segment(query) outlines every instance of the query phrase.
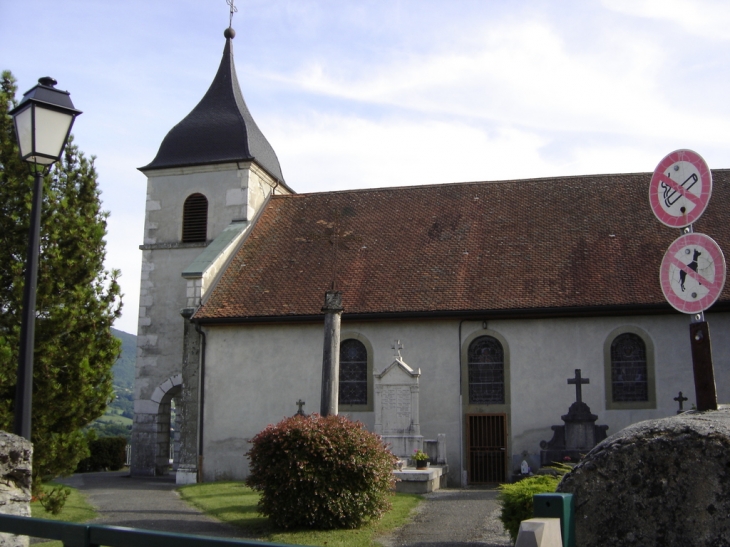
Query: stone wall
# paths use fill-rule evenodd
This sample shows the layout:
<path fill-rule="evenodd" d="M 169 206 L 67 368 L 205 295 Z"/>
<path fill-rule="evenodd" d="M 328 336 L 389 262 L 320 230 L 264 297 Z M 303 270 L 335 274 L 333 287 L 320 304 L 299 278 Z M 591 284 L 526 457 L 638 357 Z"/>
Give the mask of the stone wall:
<path fill-rule="evenodd" d="M 24 438 L 0 431 L 0 513 L 19 516 L 30 517 L 32 454 L 32 444 Z M 17 536 L 10 534 L 0 534 L 0 544 L 4 547 L 28 546 L 29 538 L 25 536 Z"/>
<path fill-rule="evenodd" d="M 558 488 L 559 492 L 573 493 L 575 498 L 576 543 L 584 547 L 671 547 L 675 546 L 714 547 L 730 544 L 730 409 L 712 412 L 688 413 L 664 419 L 644 421 L 624 429 L 596 446 L 572 472 L 565 476 Z"/>

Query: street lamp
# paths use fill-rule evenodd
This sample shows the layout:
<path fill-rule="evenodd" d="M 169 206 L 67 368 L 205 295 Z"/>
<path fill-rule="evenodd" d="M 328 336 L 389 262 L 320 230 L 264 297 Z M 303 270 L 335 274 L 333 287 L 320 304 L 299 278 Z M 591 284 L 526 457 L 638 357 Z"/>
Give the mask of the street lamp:
<path fill-rule="evenodd" d="M 38 267 L 40 224 L 43 189 L 42 178 L 52 164 L 59 160 L 66 144 L 75 118 L 82 112 L 75 109 L 67 92 L 54 89 L 57 81 L 49 77 L 40 78 L 37 85 L 25 93 L 19 105 L 9 113 L 13 118 L 21 159 L 29 163 L 34 176 L 33 199 L 32 204 L 26 266 L 16 392 L 14 433 L 29 440 L 31 436 L 31 416 L 34 338 L 37 274 Z"/>

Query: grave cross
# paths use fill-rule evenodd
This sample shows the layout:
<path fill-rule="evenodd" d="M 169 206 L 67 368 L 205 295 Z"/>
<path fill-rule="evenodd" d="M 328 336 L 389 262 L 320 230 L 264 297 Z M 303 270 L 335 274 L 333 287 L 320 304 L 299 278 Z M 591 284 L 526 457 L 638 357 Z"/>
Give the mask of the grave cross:
<path fill-rule="evenodd" d="M 396 351 L 396 357 L 400 359 L 402 358 L 400 351 L 402 349 L 404 349 L 404 347 L 400 340 L 394 340 L 394 342 L 391 347 Z"/>
<path fill-rule="evenodd" d="M 683 402 L 688 400 L 688 398 L 684 397 L 682 391 L 679 391 L 678 397 L 675 397 L 673 400 L 677 401 L 679 404 L 679 408 L 677 412 L 677 414 L 679 414 L 683 412 Z"/>
<path fill-rule="evenodd" d="M 575 369 L 575 378 L 566 380 L 569 385 L 576 385 L 576 398 L 577 402 L 582 403 L 582 385 L 589 384 L 589 379 L 585 378 L 581 378 L 581 369 Z"/>
<path fill-rule="evenodd" d="M 297 411 L 296 415 L 304 416 L 303 407 L 305 404 L 305 402 L 303 400 L 299 399 L 296 403 L 298 407 L 298 411 Z"/>

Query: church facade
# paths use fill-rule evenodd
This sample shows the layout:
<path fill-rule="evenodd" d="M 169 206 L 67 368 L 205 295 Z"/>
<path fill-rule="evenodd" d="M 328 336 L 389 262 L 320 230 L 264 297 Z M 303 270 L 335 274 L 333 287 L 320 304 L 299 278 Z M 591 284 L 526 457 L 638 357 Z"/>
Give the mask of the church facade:
<path fill-rule="evenodd" d="M 263 428 L 297 412 L 298 401 L 308 414 L 319 410 L 322 365 L 324 292 L 334 287 L 343 297 L 340 355 L 340 412 L 375 429 L 375 376 L 392 364 L 397 350 L 412 369 L 420 369 L 418 426 L 425 440 L 445 436 L 450 485 L 506 481 L 524 459 L 537 468 L 541 443 L 575 399 L 575 388 L 567 383 L 577 368 L 590 383 L 582 386 L 582 398 L 612 433 L 636 421 L 675 414 L 679 390 L 694 401 L 694 385 L 687 316 L 674 311 L 663 299 L 658 270 L 664 252 L 679 233 L 658 223 L 648 206 L 649 173 L 464 183 L 296 194 L 283 179 L 277 156 L 251 117 L 234 74 L 231 34 L 228 30 L 222 63 L 206 96 L 165 138 L 154 161 L 142 169 L 149 179 L 141 287 L 132 474 L 164 474 L 170 463 L 172 406 L 179 449 L 173 459 L 179 482 L 242 479 L 247 475 L 247 441 Z M 708 313 L 719 400 L 730 400 L 730 291 L 726 288 Z M 730 171 L 715 170 L 713 200 L 695 228 L 730 249 L 728 216 Z"/>

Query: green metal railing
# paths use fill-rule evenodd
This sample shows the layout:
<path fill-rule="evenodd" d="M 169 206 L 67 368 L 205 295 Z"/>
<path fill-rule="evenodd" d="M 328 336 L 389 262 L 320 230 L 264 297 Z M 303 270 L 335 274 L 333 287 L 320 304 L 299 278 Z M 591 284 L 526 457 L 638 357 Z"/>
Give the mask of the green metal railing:
<path fill-rule="evenodd" d="M 0 532 L 62 541 L 65 547 L 94 547 L 98 546 L 119 547 L 260 547 L 264 546 L 277 547 L 294 547 L 289 545 L 248 540 L 229 539 L 160 532 L 121 527 L 85 524 L 77 524 L 34 518 L 0 514 Z"/>

